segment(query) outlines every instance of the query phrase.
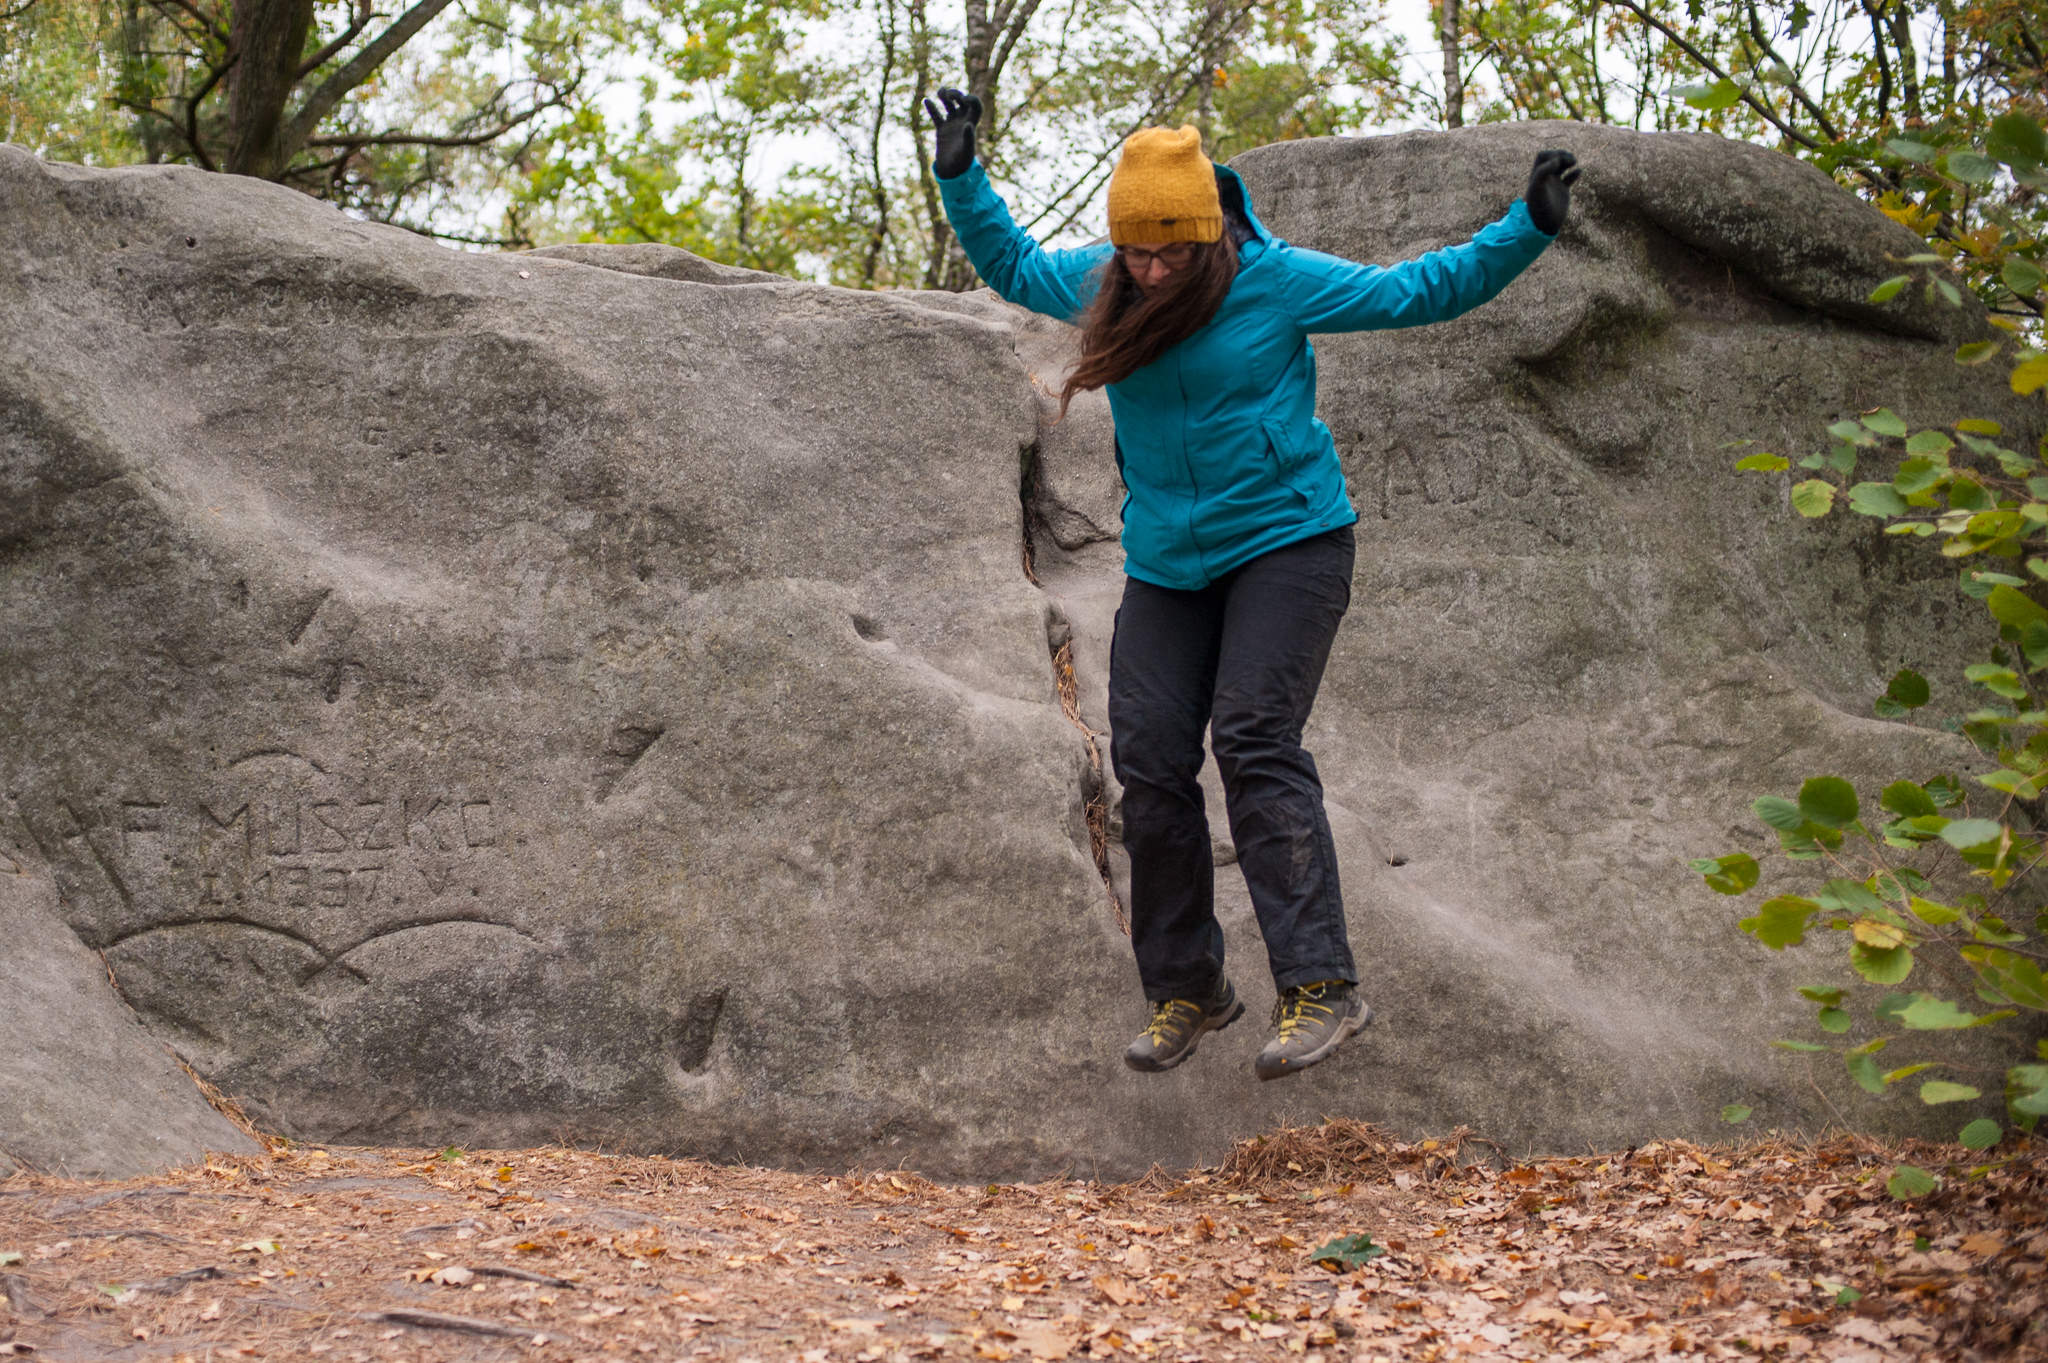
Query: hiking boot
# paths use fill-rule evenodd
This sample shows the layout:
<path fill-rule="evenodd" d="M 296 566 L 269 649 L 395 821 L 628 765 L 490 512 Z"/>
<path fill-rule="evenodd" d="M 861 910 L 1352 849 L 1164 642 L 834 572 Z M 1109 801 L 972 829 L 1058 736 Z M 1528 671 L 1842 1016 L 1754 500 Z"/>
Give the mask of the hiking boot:
<path fill-rule="evenodd" d="M 1151 1021 L 1125 1052 L 1125 1063 L 1132 1068 L 1149 1073 L 1172 1069 L 1194 1055 L 1201 1034 L 1223 1029 L 1243 1014 L 1244 1007 L 1227 978 L 1208 1001 L 1176 998 L 1152 1004 Z"/>
<path fill-rule="evenodd" d="M 1372 1012 L 1350 983 L 1332 980 L 1295 986 L 1283 991 L 1275 1004 L 1273 1020 L 1278 1032 L 1257 1057 L 1254 1068 L 1260 1080 L 1269 1080 L 1296 1073 L 1325 1059 L 1346 1039 L 1370 1023 Z"/>

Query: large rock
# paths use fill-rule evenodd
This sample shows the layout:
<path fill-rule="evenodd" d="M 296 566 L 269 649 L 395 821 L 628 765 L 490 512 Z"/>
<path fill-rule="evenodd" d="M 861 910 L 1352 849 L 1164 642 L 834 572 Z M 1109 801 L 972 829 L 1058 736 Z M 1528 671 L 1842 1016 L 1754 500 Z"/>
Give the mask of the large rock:
<path fill-rule="evenodd" d="M 0 1178 L 23 1168 L 78 1177 L 124 1178 L 197 1162 L 209 1152 L 256 1153 L 258 1145 L 209 1105 L 193 1082 L 113 991 L 104 964 L 63 925 L 54 884 L 31 871 L 18 827 L 0 803 L 0 942 L 0 997 L 6 1000 L 7 1047 L 0 1054 Z"/>
<path fill-rule="evenodd" d="M 1824 767 L 1853 775 L 1956 762 L 1946 735 L 1861 717 L 1893 666 L 1926 653 L 1947 599 L 1869 527 L 1799 524 L 1768 480 L 1733 477 L 1725 440 L 1809 441 L 1827 418 L 1884 401 L 1927 421 L 1992 409 L 1993 391 L 1961 391 L 1948 349 L 1971 319 L 1860 302 L 1914 240 L 1807 169 L 1738 144 L 1571 126 L 1287 145 L 1240 158 L 1266 221 L 1300 243 L 1385 261 L 1469 235 L 1517 192 L 1535 147 L 1562 140 L 1589 166 L 1566 237 L 1498 302 L 1447 327 L 1323 341 L 1324 403 L 1364 517 L 1356 594 L 1310 734 L 1330 791 L 1355 939 L 1382 1022 L 1332 1064 L 1281 1087 L 1250 1079 L 1255 1024 L 1209 1040 L 1199 1061 L 1163 1078 L 1127 1073 L 1118 1054 L 1143 1009 L 1090 841 L 1107 637 L 1117 589 L 1116 494 L 1100 397 L 1049 423 L 1069 333 L 980 295 L 862 294 L 723 271 L 656 247 L 499 257 L 457 253 L 262 184 L 179 169 L 83 171 L 0 151 L 0 769 L 75 933 L 105 956 L 149 1024 L 264 1123 L 308 1138 L 479 1143 L 566 1139 L 797 1164 L 897 1163 L 972 1178 L 1194 1162 L 1275 1121 L 1346 1112 L 1412 1131 L 1468 1123 L 1514 1146 L 1560 1148 L 1709 1131 L 1732 1099 L 1787 1127 L 1829 1117 L 1762 1044 L 1800 1023 L 1786 987 L 1833 963 L 1766 958 L 1682 864 L 1737 839 L 1748 799 Z M 1239 880 L 1223 870 L 1227 925 L 1254 1009 L 1271 997 Z M 1069 639 L 1082 728 L 1061 712 L 1055 656 Z"/>

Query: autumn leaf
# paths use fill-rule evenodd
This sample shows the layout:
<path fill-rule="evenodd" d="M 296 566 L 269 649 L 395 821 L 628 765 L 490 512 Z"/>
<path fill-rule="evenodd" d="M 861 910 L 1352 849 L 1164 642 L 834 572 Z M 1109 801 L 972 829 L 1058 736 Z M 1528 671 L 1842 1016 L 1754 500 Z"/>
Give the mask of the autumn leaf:
<path fill-rule="evenodd" d="M 1105 1275 L 1094 1278 L 1092 1285 L 1108 1300 L 1118 1306 L 1126 1306 L 1139 1299 L 1142 1295 L 1141 1291 L 1130 1284 L 1116 1277 Z"/>

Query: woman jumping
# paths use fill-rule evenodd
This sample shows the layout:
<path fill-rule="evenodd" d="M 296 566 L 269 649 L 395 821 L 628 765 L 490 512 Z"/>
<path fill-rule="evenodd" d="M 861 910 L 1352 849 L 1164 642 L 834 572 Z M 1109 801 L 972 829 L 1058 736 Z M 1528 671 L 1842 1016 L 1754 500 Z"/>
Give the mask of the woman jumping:
<path fill-rule="evenodd" d="M 1355 515 L 1329 429 L 1316 416 L 1311 334 L 1415 326 L 1454 318 L 1492 299 L 1541 253 L 1562 227 L 1578 167 L 1568 151 L 1539 152 L 1525 196 L 1470 241 L 1383 269 L 1288 245 L 1260 225 L 1238 174 L 1204 157 L 1194 127 L 1143 129 L 1126 140 L 1108 188 L 1109 244 L 1047 252 L 1019 228 L 974 158 L 980 101 L 955 89 L 925 104 L 937 128 L 934 168 L 947 216 L 978 273 L 1004 299 L 1080 327 L 1080 355 L 1061 392 L 1062 413 L 1076 392 L 1106 387 L 1115 425 L 1127 577 L 1111 643 L 1108 710 L 1113 768 L 1122 786 L 1123 840 L 1132 862 L 1131 935 L 1151 1020 L 1124 1055 L 1132 1069 L 1163 1072 L 1191 1057 L 1202 1034 L 1226 1027 L 1244 1012 L 1224 969 L 1224 939 L 1214 911 L 1211 842 L 1198 780 L 1206 726 L 1225 792 L 1231 833 L 1278 988 L 1274 1036 L 1254 1062 L 1260 1079 L 1284 1077 L 1321 1061 L 1373 1017 L 1357 990 L 1321 782 L 1301 739 L 1352 585 Z"/>

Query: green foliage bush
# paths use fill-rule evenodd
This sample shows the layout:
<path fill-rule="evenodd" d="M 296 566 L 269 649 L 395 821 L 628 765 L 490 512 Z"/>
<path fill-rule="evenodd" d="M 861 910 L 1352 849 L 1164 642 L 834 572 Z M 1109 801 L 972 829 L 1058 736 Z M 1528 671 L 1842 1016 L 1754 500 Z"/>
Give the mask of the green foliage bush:
<path fill-rule="evenodd" d="M 1999 422 L 1969 417 L 1946 429 L 1915 428 L 1882 407 L 1828 427 L 1829 447 L 1795 462 L 1807 475 L 1788 488 L 1792 510 L 1813 520 L 1843 511 L 1884 521 L 1884 533 L 1925 542 L 1961 565 L 1960 591 L 1982 604 L 1999 638 L 1982 659 L 1944 658 L 1982 695 L 1954 724 L 1984 758 L 1982 770 L 1893 778 L 1869 801 L 1840 776 L 1814 775 L 1793 795 L 1763 795 L 1751 805 L 1791 863 L 1811 863 L 1818 883 L 1763 899 L 1739 926 L 1774 952 L 1803 943 L 1812 932 L 1836 933 L 1854 984 L 1804 986 L 1819 1032 L 1838 1041 L 1779 1040 L 1785 1050 L 1838 1053 L 1850 1078 L 1870 1094 L 1884 1094 L 1916 1079 L 1919 1102 L 1934 1106 L 1981 1100 L 1983 1073 L 1995 1074 L 2006 1123 L 2029 1132 L 2048 1110 L 2048 1040 L 2040 1039 L 2048 1006 L 2048 917 L 2039 875 L 2048 852 L 2048 608 L 2039 598 L 2048 593 L 2048 436 L 2028 454 L 2007 446 Z M 1691 862 L 1715 892 L 1741 897 L 1759 889 L 1763 867 L 1746 852 Z M 1986 1028 L 2011 1040 L 2003 1071 L 1983 1071 L 1940 1044 L 1943 1035 Z M 1924 675 L 1905 668 L 1873 705 L 1879 717 L 1899 718 L 1928 705 L 1933 691 Z M 2023 345 L 2012 358 L 2011 388 L 2024 397 L 2048 384 L 2048 356 Z M 2002 1122 L 1982 1116 L 1960 1127 L 1956 1140 L 1969 1151 L 1989 1149 L 2006 1134 Z M 1896 1197 L 1920 1196 L 1938 1185 L 1927 1172 L 1903 1165 L 1890 1183 Z M 1760 451 L 1737 460 L 1739 471 L 1791 475 L 1795 460 Z M 1961 347 L 1958 364 L 1985 364 L 2006 344 L 1995 339 Z M 1928 296 L 1963 304 L 1952 283 L 1928 280 Z M 1905 285 L 1894 279 L 1878 287 L 1873 302 L 1897 297 Z M 1930 254 L 1907 262 L 1923 269 L 1940 261 Z M 1748 1110 L 1731 1108 L 1723 1116 L 1741 1121 Z"/>

